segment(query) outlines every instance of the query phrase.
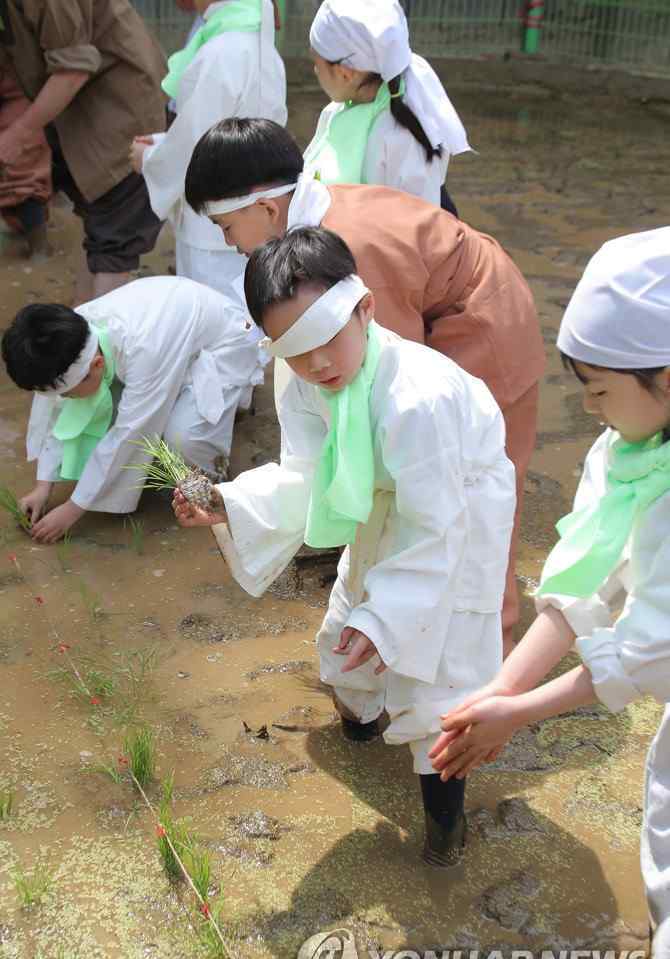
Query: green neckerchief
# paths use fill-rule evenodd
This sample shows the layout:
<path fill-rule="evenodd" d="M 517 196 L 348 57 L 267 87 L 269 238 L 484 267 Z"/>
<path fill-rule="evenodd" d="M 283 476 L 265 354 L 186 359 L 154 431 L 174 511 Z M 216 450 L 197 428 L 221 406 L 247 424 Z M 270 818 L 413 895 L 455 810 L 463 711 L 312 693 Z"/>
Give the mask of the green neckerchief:
<path fill-rule="evenodd" d="M 215 37 L 223 33 L 232 31 L 241 32 L 257 32 L 261 27 L 261 0 L 231 0 L 212 14 L 201 28 L 197 30 L 186 47 L 170 56 L 168 60 L 168 72 L 161 84 L 164 91 L 172 98 L 177 98 L 181 76 L 196 56 L 202 46 Z"/>
<path fill-rule="evenodd" d="M 103 376 L 99 389 L 90 397 L 64 399 L 62 409 L 53 429 L 53 435 L 62 442 L 63 452 L 60 474 L 63 480 L 79 480 L 88 460 L 99 441 L 108 431 L 113 416 L 113 402 L 110 386 L 115 374 L 115 363 L 107 332 L 92 325 L 91 330 L 98 336 L 100 349 L 105 361 Z"/>
<path fill-rule="evenodd" d="M 376 323 L 371 322 L 368 327 L 366 356 L 360 371 L 351 383 L 337 392 L 320 389 L 330 409 L 331 424 L 322 448 L 315 472 L 307 518 L 305 542 L 309 546 L 319 548 L 330 547 L 354 543 L 357 525 L 368 520 L 373 505 L 374 489 L 374 446 L 369 406 L 370 394 L 375 376 L 380 353 L 380 346 Z"/>
<path fill-rule="evenodd" d="M 366 182 L 364 169 L 368 140 L 373 126 L 379 115 L 389 108 L 392 96 L 386 83 L 382 83 L 373 102 L 358 105 L 349 100 L 332 116 L 326 130 L 319 138 L 305 153 L 305 164 L 314 169 L 316 178 L 327 184 L 340 183 L 348 183 L 357 184 Z M 398 96 L 404 94 L 404 81 L 401 80 Z"/>
<path fill-rule="evenodd" d="M 663 442 L 663 434 L 659 433 L 644 441 L 630 444 L 619 437 L 611 447 L 606 494 L 594 504 L 563 517 L 556 526 L 561 538 L 545 562 L 538 594 L 555 593 L 578 597 L 591 596 L 596 592 L 618 563 L 637 516 L 661 495 L 670 489 L 670 442 Z"/>

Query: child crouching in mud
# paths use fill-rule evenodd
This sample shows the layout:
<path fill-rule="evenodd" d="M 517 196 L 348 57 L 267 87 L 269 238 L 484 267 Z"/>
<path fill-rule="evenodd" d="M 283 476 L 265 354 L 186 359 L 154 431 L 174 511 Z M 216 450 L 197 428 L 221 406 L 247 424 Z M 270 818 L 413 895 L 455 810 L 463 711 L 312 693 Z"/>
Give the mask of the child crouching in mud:
<path fill-rule="evenodd" d="M 385 708 L 391 721 L 383 735 L 388 744 L 409 743 L 420 780 L 426 819 L 424 860 L 434 866 L 447 867 L 458 863 L 465 843 L 464 780 L 442 781 L 427 757 L 439 734 L 440 716 L 494 676 L 501 664 L 501 608 L 515 503 L 515 472 L 505 454 L 503 418 L 487 387 L 443 355 L 382 328 L 374 320 L 374 298 L 358 276 L 350 250 L 336 234 L 320 228 L 300 228 L 255 250 L 246 268 L 245 291 L 249 312 L 266 333 L 265 348 L 288 367 L 288 382 L 277 404 L 281 433 L 281 462 L 250 470 L 219 486 L 226 510 L 214 515 L 189 505 L 178 490 L 172 503 L 181 526 L 211 525 L 237 582 L 256 597 L 281 573 L 304 542 L 316 548 L 346 545 L 324 621 L 317 636 L 322 681 L 331 686 L 346 738 L 365 742 L 379 734 L 378 719 Z"/>

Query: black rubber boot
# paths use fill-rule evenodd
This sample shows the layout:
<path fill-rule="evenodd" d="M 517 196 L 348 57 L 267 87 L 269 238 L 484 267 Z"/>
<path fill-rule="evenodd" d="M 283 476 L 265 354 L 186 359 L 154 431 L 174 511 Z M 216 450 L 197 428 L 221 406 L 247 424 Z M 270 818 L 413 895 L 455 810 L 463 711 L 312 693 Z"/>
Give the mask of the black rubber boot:
<path fill-rule="evenodd" d="M 448 868 L 458 865 L 463 858 L 466 840 L 467 825 L 464 809 L 465 780 L 450 779 L 446 782 L 441 781 L 439 774 L 420 775 L 420 779 L 425 815 L 425 838 L 422 858 L 429 865 L 440 868 Z"/>
<path fill-rule="evenodd" d="M 354 742 L 369 742 L 379 737 L 380 733 L 379 724 L 377 719 L 367 723 L 361 723 L 341 716 L 342 731 L 345 739 Z"/>

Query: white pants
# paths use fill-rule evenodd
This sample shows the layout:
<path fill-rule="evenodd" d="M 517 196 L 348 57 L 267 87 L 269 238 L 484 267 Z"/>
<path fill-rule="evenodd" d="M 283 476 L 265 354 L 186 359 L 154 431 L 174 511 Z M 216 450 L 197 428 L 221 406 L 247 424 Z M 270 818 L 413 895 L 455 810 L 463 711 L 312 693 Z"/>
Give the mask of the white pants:
<path fill-rule="evenodd" d="M 501 615 L 466 611 L 453 613 L 443 655 L 435 682 L 431 684 L 386 670 L 377 676 L 374 671 L 380 660 L 376 657 L 351 672 L 341 673 L 345 657 L 331 651 L 338 642 L 352 610 L 351 596 L 342 577 L 338 575 L 324 620 L 316 638 L 320 660 L 321 681 L 331 686 L 342 704 L 364 723 L 375 720 L 385 708 L 391 721 L 384 734 L 385 742 L 392 744 L 408 743 L 413 754 L 414 770 L 418 775 L 434 773 L 428 754 L 440 733 L 440 716 L 454 707 L 466 697 L 495 676 L 502 663 Z M 346 555 L 340 565 L 342 572 L 346 569 Z M 420 640 L 417 636 L 417 656 L 420 656 Z"/>
<path fill-rule="evenodd" d="M 650 748 L 647 760 L 645 787 L 644 816 L 641 843 L 641 865 L 652 923 L 655 927 L 652 952 L 654 959 L 670 959 L 670 707 L 666 706 L 662 721 Z"/>
<path fill-rule="evenodd" d="M 208 422 L 198 412 L 192 385 L 186 385 L 181 390 L 169 417 L 163 436 L 166 443 L 180 451 L 186 460 L 211 474 L 217 474 L 221 467 L 221 457 L 227 462 L 231 447 L 235 415 L 238 407 L 247 408 L 253 387 L 233 387 L 223 390 L 225 409 L 219 421 L 214 424 Z"/>
<path fill-rule="evenodd" d="M 232 248 L 228 250 L 205 250 L 190 245 L 176 237 L 176 271 L 178 276 L 184 276 L 229 295 L 231 294 L 230 284 L 244 272 L 247 262 L 247 258 Z"/>

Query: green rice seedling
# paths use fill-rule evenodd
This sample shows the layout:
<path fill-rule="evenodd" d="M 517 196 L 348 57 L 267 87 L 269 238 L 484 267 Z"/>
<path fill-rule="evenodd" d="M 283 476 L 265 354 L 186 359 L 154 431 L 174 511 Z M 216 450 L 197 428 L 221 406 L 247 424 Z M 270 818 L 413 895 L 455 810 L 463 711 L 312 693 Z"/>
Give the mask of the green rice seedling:
<path fill-rule="evenodd" d="M 239 943 L 241 937 L 238 930 L 232 931 L 227 926 L 223 912 L 223 902 L 220 898 L 206 910 L 200 909 L 202 920 L 197 924 L 196 931 L 200 946 L 208 959 L 234 959 L 239 954 L 235 947 L 235 942 Z M 222 931 L 225 929 L 225 938 Z"/>
<path fill-rule="evenodd" d="M 53 874 L 44 863 L 37 863 L 31 873 L 26 873 L 20 865 L 10 874 L 14 887 L 23 908 L 27 908 L 39 904 L 50 889 L 53 883 Z"/>
<path fill-rule="evenodd" d="M 188 501 L 199 508 L 214 511 L 222 506 L 221 496 L 208 478 L 200 470 L 189 467 L 179 452 L 174 450 L 159 437 L 152 439 L 143 437 L 137 444 L 143 452 L 152 458 L 150 463 L 132 464 L 128 467 L 142 470 L 145 474 L 145 481 L 142 485 L 144 489 L 165 490 L 172 490 L 178 487 Z"/>
<path fill-rule="evenodd" d="M 8 820 L 12 814 L 15 800 L 14 793 L 10 790 L 0 791 L 0 822 Z"/>
<path fill-rule="evenodd" d="M 128 515 L 126 518 L 131 530 L 131 546 L 135 553 L 140 556 L 144 554 L 144 522 L 140 519 L 136 519 L 132 516 Z"/>
<path fill-rule="evenodd" d="M 79 592 L 84 606 L 92 622 L 97 622 L 105 616 L 105 613 L 100 596 L 87 585 L 84 581 L 80 579 L 78 585 Z"/>
<path fill-rule="evenodd" d="M 194 887 L 205 902 L 207 902 L 211 880 L 211 857 L 210 852 L 198 845 L 196 838 L 190 835 L 188 845 L 182 858 Z"/>
<path fill-rule="evenodd" d="M 86 772 L 102 774 L 109 777 L 115 784 L 119 785 L 123 783 L 124 777 L 120 769 L 109 763 L 99 763 L 94 765 L 84 767 Z"/>
<path fill-rule="evenodd" d="M 7 486 L 0 484 L 0 508 L 5 510 L 25 531 L 29 531 L 32 524 L 29 516 L 22 510 L 14 493 Z"/>
<path fill-rule="evenodd" d="M 142 727 L 129 733 L 124 740 L 124 752 L 130 771 L 141 787 L 145 786 L 154 779 L 156 763 L 156 747 L 154 735 L 148 727 Z"/>
<path fill-rule="evenodd" d="M 62 571 L 65 572 L 69 572 L 71 567 L 70 565 L 71 545 L 71 535 L 68 530 L 56 545 L 57 558 Z"/>

